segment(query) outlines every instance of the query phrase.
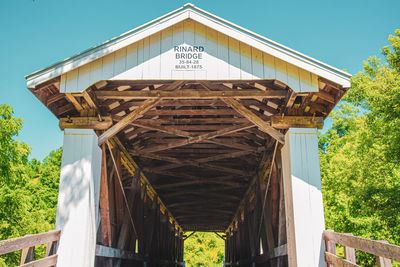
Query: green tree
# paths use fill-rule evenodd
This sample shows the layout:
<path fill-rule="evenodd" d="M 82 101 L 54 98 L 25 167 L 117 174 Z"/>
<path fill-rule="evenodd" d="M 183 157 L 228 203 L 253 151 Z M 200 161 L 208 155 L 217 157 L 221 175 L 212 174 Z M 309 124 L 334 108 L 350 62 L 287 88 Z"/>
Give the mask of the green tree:
<path fill-rule="evenodd" d="M 28 157 L 30 152 L 30 148 L 27 144 L 18 141 L 14 139 L 22 128 L 22 119 L 13 117 L 13 109 L 7 105 L 0 105 L 0 240 L 36 233 L 48 231 L 54 228 L 55 216 L 57 200 L 58 184 L 61 158 L 61 149 L 53 152 L 41 163 L 34 159 L 29 162 Z M 11 253 L 1 257 L 0 262 L 10 264 L 19 264 L 20 253 Z M 44 251 L 43 247 L 38 249 L 38 256 L 42 255 Z"/>
<path fill-rule="evenodd" d="M 379 240 L 387 240 L 392 243 L 400 244 L 400 170 L 399 166 L 400 154 L 400 72 L 399 65 L 400 43 L 399 39 L 400 31 L 396 30 L 396 35 L 389 37 L 390 46 L 381 49 L 386 60 L 384 63 L 375 57 L 370 58 L 364 65 L 364 71 L 356 75 L 352 80 L 352 87 L 345 98 L 345 103 L 340 104 L 337 110 L 331 116 L 333 123 L 332 127 L 319 138 L 321 169 L 326 227 L 339 232 L 350 232 L 356 235 Z M 374 257 L 359 252 L 358 259 L 360 264 L 364 266 L 374 266 Z"/>
<path fill-rule="evenodd" d="M 202 232 L 196 232 L 184 242 L 184 259 L 188 267 L 199 267 L 208 266 L 206 267 L 222 266 L 222 262 L 224 261 L 224 241 L 214 233 Z"/>

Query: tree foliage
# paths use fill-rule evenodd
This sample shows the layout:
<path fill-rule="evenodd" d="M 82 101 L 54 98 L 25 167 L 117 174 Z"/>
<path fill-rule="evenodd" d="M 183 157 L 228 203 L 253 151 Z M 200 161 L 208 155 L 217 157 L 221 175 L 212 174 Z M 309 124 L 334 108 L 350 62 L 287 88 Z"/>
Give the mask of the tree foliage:
<path fill-rule="evenodd" d="M 224 241 L 214 233 L 202 232 L 197 232 L 190 236 L 184 243 L 184 259 L 188 267 L 209 267 L 222 266 L 222 262 L 224 261 Z"/>
<path fill-rule="evenodd" d="M 57 200 L 58 186 L 61 158 L 61 149 L 52 152 L 41 162 L 36 160 L 28 161 L 28 157 L 30 152 L 30 148 L 27 144 L 14 140 L 21 128 L 23 123 L 22 119 L 13 117 L 13 109 L 7 105 L 0 105 L 0 239 L 7 239 L 24 235 L 48 231 L 54 228 Z M 8 263 L 13 264 L 19 264 L 19 253 L 14 253 L 3 256 L 3 260 Z M 43 254 L 43 248 L 39 248 L 38 255 Z"/>
<path fill-rule="evenodd" d="M 382 49 L 383 61 L 375 57 L 369 58 L 364 65 L 364 70 L 352 78 L 352 88 L 338 107 L 330 116 L 334 125 L 319 138 L 321 170 L 326 227 L 337 231 L 379 240 L 387 240 L 392 243 L 400 245 L 400 92 L 400 29 L 388 38 L 390 44 Z M 30 149 L 28 145 L 15 139 L 22 127 L 22 119 L 13 117 L 13 109 L 7 105 L 0 105 L 0 239 L 6 239 L 50 230 L 54 228 L 61 157 L 61 149 L 52 152 L 41 162 L 34 159 L 28 160 Z M 213 233 L 203 233 L 197 232 L 185 241 L 185 260 L 188 266 L 220 266 L 224 257 L 224 242 Z M 19 253 L 13 253 L 0 258 L 0 266 L 6 262 L 10 264 L 19 264 Z M 358 263 L 364 266 L 374 266 L 374 258 L 359 252 Z"/>
<path fill-rule="evenodd" d="M 400 152 L 400 30 L 397 30 L 395 35 L 389 37 L 390 46 L 384 47 L 382 51 L 385 58 L 385 63 L 372 56 L 364 65 L 364 70 L 352 78 L 352 87 L 346 96 L 345 100 L 331 116 L 333 123 L 332 127 L 319 138 L 321 169 L 326 227 L 339 232 L 352 233 L 359 236 L 380 240 L 386 240 L 395 244 L 400 244 L 400 170 L 399 166 Z M 359 257 L 360 263 L 364 266 L 374 266 L 374 258 L 365 254 L 360 253 Z"/>

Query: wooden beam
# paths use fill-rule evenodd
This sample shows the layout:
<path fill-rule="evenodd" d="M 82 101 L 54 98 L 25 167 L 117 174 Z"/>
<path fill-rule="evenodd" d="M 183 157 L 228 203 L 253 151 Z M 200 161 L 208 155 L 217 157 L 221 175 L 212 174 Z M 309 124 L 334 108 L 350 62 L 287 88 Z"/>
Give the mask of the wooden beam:
<path fill-rule="evenodd" d="M 20 267 L 40 267 L 55 266 L 57 262 L 58 257 L 57 253 L 56 255 L 54 255 L 44 258 L 34 261 L 24 264 L 20 265 Z"/>
<path fill-rule="evenodd" d="M 62 99 L 64 99 L 64 94 L 60 93 L 55 93 L 57 94 L 52 95 L 48 98 L 46 102 L 46 106 L 50 106 L 49 105 L 54 103 Z"/>
<path fill-rule="evenodd" d="M 209 133 L 193 137 L 179 141 L 173 142 L 166 144 L 155 146 L 148 148 L 140 150 L 137 152 L 138 154 L 143 153 L 150 153 L 164 150 L 177 147 L 184 146 L 190 144 L 202 142 L 206 140 L 212 139 L 219 136 L 229 135 L 229 134 L 247 129 L 254 127 L 254 125 L 250 124 L 239 124 L 241 125 L 236 125 L 229 127 L 216 131 Z"/>
<path fill-rule="evenodd" d="M 135 99 L 160 99 L 158 98 L 167 99 L 204 99 L 227 98 L 253 98 L 257 97 L 268 98 L 285 98 L 287 94 L 287 90 L 270 90 L 266 91 L 252 90 L 242 90 L 220 91 L 211 91 L 191 90 L 169 91 L 154 90 L 150 91 L 102 91 L 96 91 L 96 96 L 100 99 L 122 99 L 126 100 Z"/>
<path fill-rule="evenodd" d="M 71 93 L 65 93 L 65 97 L 69 100 L 68 101 L 72 103 L 78 112 L 79 112 L 84 109 L 83 108 L 81 105 Z"/>
<path fill-rule="evenodd" d="M 326 92 L 320 91 L 316 93 L 318 97 L 330 103 L 335 104 L 336 102 L 334 96 L 333 96 L 330 94 Z"/>
<path fill-rule="evenodd" d="M 296 128 L 315 128 L 322 129 L 323 127 L 324 122 L 324 118 L 322 117 L 304 116 L 284 116 L 276 115 L 271 117 L 271 126 L 275 128 L 281 129 Z"/>
<path fill-rule="evenodd" d="M 379 256 L 386 258 L 395 260 L 400 262 L 400 247 L 392 244 L 382 243 L 384 242 L 354 236 L 350 236 L 345 234 L 337 233 L 333 231 L 329 231 L 325 230 L 323 234 L 324 240 L 328 241 L 332 241 L 335 243 L 348 247 L 354 248 L 374 255 Z"/>
<path fill-rule="evenodd" d="M 239 201 L 240 197 L 236 195 L 223 194 L 220 192 L 213 193 L 208 192 L 190 191 L 191 192 L 187 191 L 184 192 L 180 191 L 178 192 L 174 192 L 169 194 L 164 194 L 166 198 L 180 197 L 184 196 L 186 201 L 189 195 L 190 196 L 195 195 L 203 197 L 207 199 L 214 199 L 220 201 L 228 201 L 230 200 L 235 201 Z"/>
<path fill-rule="evenodd" d="M 169 208 L 177 207 L 182 206 L 189 206 L 197 204 L 199 204 L 199 201 L 197 200 L 193 200 L 195 201 L 184 201 L 170 202 L 168 205 Z M 230 202 L 219 202 L 217 206 L 222 208 L 223 207 L 235 207 L 236 205 L 236 203 Z M 201 202 L 202 205 L 215 204 L 215 200 L 207 200 L 209 199 L 202 201 Z"/>
<path fill-rule="evenodd" d="M 200 204 L 199 202 L 200 206 L 184 207 L 176 207 L 174 210 L 175 213 L 183 213 L 186 215 L 196 214 L 200 214 L 203 212 L 209 213 L 207 212 L 209 212 L 213 214 L 227 214 L 231 216 L 233 215 L 234 211 L 230 210 L 222 209 L 211 208 L 210 206 L 204 206 Z"/>
<path fill-rule="evenodd" d="M 166 169 L 176 168 L 184 166 L 194 166 L 200 168 L 206 168 L 215 170 L 234 174 L 242 176 L 246 176 L 247 172 L 237 169 L 206 163 L 198 162 L 195 160 L 186 160 L 174 158 L 173 157 L 161 156 L 152 155 L 153 160 L 154 159 L 171 162 L 175 164 L 162 166 L 155 168 L 157 171 L 168 170 Z"/>
<path fill-rule="evenodd" d="M 143 259 L 140 255 L 133 253 L 132 252 L 119 249 L 100 245 L 96 245 L 96 254 L 94 255 L 101 257 L 114 258 L 132 260 L 143 261 Z"/>
<path fill-rule="evenodd" d="M 209 157 L 201 158 L 202 159 L 197 159 L 196 162 L 203 163 L 212 161 L 216 161 L 224 159 L 230 159 L 239 157 L 247 155 L 251 153 L 250 151 L 236 151 L 238 152 L 226 153 Z"/>
<path fill-rule="evenodd" d="M 134 126 L 144 128 L 149 130 L 153 130 L 166 133 L 169 134 L 184 137 L 189 137 L 193 135 L 189 133 L 178 129 L 176 127 L 166 126 L 162 126 L 154 125 L 137 121 L 132 121 L 134 122 L 129 123 Z"/>
<path fill-rule="evenodd" d="M 333 265 L 333 266 L 344 267 L 362 267 L 347 260 L 341 258 L 331 253 L 327 252 L 325 252 L 325 258 L 326 262 Z"/>
<path fill-rule="evenodd" d="M 253 153 L 258 153 L 263 151 L 264 149 L 264 147 L 256 147 L 248 145 L 246 145 L 232 141 L 228 140 L 217 139 L 214 139 L 210 140 L 205 140 L 204 142 L 208 143 L 212 143 L 218 145 L 224 146 L 226 147 L 233 148 L 241 150 L 249 151 Z"/>
<path fill-rule="evenodd" d="M 155 99 L 150 99 L 146 101 L 143 105 L 139 107 L 127 115 L 120 121 L 114 125 L 105 132 L 99 137 L 98 144 L 101 145 L 105 143 L 108 139 L 114 136 L 121 130 L 126 127 L 129 123 L 133 121 L 150 109 L 156 105 L 160 100 L 160 98 L 153 98 Z"/>
<path fill-rule="evenodd" d="M 112 118 L 109 116 L 105 117 L 101 117 L 103 118 L 100 122 L 98 117 L 76 117 L 64 118 L 60 118 L 59 122 L 59 126 L 61 130 L 63 130 L 67 128 L 84 129 L 105 130 L 109 128 L 112 124 Z"/>
<path fill-rule="evenodd" d="M 93 100 L 89 94 L 87 90 L 86 90 L 82 92 L 82 94 L 85 100 L 89 106 L 90 108 L 95 109 L 97 110 L 97 106 L 95 102 Z"/>
<path fill-rule="evenodd" d="M 202 108 L 204 109 L 165 109 L 153 110 L 149 111 L 146 115 L 151 116 L 214 116 L 218 115 L 220 116 L 229 115 L 238 115 L 237 112 L 231 109 L 225 108 L 216 109 L 210 108 L 206 108 L 208 109 Z"/>
<path fill-rule="evenodd" d="M 54 230 L 44 233 L 37 234 L 31 235 L 27 235 L 23 237 L 21 237 L 5 240 L 0 241 L 0 255 L 6 254 L 9 253 L 20 250 L 24 248 L 31 247 L 59 240 L 61 231 L 59 230 Z"/>
<path fill-rule="evenodd" d="M 266 122 L 260 118 L 236 100 L 232 98 L 223 98 L 224 102 L 246 118 L 257 126 L 261 130 L 265 132 L 282 144 L 284 144 L 284 135 L 280 132 L 274 128 L 269 125 L 270 124 Z"/>
<path fill-rule="evenodd" d="M 231 187 L 235 187 L 240 188 L 244 186 L 244 184 L 235 182 L 220 180 L 218 178 L 214 178 L 212 179 L 205 179 L 190 181 L 177 182 L 175 183 L 170 183 L 163 185 L 156 186 L 156 190 L 161 190 L 186 186 L 195 185 L 200 185 L 215 184 L 219 184 Z"/>
<path fill-rule="evenodd" d="M 107 246 L 111 246 L 112 239 L 111 234 L 111 226 L 109 206 L 109 197 L 108 182 L 107 173 L 106 154 L 106 150 L 105 145 L 102 145 L 102 159 L 101 170 L 100 193 L 100 200 L 99 205 L 100 207 L 101 227 L 104 242 Z"/>
<path fill-rule="evenodd" d="M 249 121 L 245 118 L 172 118 L 167 120 L 165 119 L 156 119 L 158 120 L 150 119 L 142 119 L 142 118 L 137 120 L 134 122 L 142 123 L 154 125 L 186 125 L 207 124 L 236 124 L 245 123 Z"/>
<path fill-rule="evenodd" d="M 118 138 L 119 137 L 113 137 L 110 142 L 113 147 L 118 147 L 121 153 L 121 161 L 122 163 L 129 172 L 131 175 L 135 175 L 135 170 L 139 169 L 138 165 L 134 161 L 129 153 L 121 142 Z M 169 217 L 174 223 L 177 229 L 181 229 L 179 230 L 182 231 L 182 228 L 167 208 L 161 199 L 159 198 L 157 193 L 145 175 L 141 172 L 140 173 L 140 179 L 145 186 L 147 190 L 146 189 L 146 193 L 150 191 L 153 195 L 153 199 L 154 197 L 158 198 L 158 202 L 161 207 L 161 208 Z"/>
<path fill-rule="evenodd" d="M 294 91 L 290 91 L 289 95 L 287 99 L 286 106 L 287 108 L 291 108 L 292 107 L 297 96 L 297 95 Z"/>

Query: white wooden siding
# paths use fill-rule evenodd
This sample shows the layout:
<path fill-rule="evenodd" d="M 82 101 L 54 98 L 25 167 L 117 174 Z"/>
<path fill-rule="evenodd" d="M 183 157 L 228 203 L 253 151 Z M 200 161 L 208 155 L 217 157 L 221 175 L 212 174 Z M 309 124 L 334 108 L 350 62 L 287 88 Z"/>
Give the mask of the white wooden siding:
<path fill-rule="evenodd" d="M 94 266 L 97 228 L 100 222 L 99 209 L 100 175 L 101 177 L 101 150 L 98 145 L 98 139 L 96 133 L 90 129 L 65 129 L 64 134 L 64 141 L 61 166 L 56 222 L 55 229 L 61 229 L 61 236 L 57 252 L 58 256 L 57 266 L 62 267 L 74 266 L 79 267 Z"/>
<path fill-rule="evenodd" d="M 322 237 L 324 226 L 325 228 L 319 160 L 317 129 L 290 128 L 286 134 L 285 144 L 282 150 L 282 156 L 283 178 L 285 197 L 286 219 L 288 231 L 288 244 L 289 266 L 313 266 L 324 267 L 326 266 L 324 258 L 325 247 Z"/>
<path fill-rule="evenodd" d="M 100 80 L 133 80 L 144 79 L 148 80 L 167 79 L 197 79 L 220 80 L 276 79 L 286 84 L 297 92 L 318 91 L 318 83 L 316 75 L 268 54 L 245 43 L 241 42 L 191 19 L 187 19 L 172 26 L 87 64 L 62 75 L 60 92 L 81 92 L 91 85 Z M 205 46 L 204 57 L 202 61 L 203 69 L 199 70 L 175 70 L 176 61 L 173 47 L 182 44 Z"/>

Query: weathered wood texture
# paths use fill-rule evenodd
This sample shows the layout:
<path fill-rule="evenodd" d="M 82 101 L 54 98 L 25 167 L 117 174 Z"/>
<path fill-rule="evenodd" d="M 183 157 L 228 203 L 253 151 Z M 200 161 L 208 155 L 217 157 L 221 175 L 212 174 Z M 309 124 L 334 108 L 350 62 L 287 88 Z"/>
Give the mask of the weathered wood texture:
<path fill-rule="evenodd" d="M 55 248 L 56 244 L 60 239 L 60 230 L 54 230 L 44 233 L 37 234 L 31 235 L 27 235 L 23 237 L 16 238 L 5 240 L 0 241 L 0 255 L 10 253 L 15 251 L 22 250 L 21 257 L 21 262 L 20 266 L 28 266 L 32 267 L 34 266 L 45 267 L 52 266 L 56 265 L 58 255 L 54 253 Z M 43 244 L 47 244 L 46 249 L 46 253 L 45 258 L 33 261 L 34 257 L 35 246 Z"/>
<path fill-rule="evenodd" d="M 391 266 L 391 260 L 400 261 L 400 246 L 390 244 L 386 241 L 381 241 L 368 239 L 346 234 L 337 233 L 332 230 L 326 230 L 323 234 L 324 241 L 330 244 L 329 248 L 327 253 L 334 254 L 336 253 L 336 244 L 339 244 L 347 248 L 357 249 L 377 256 L 378 267 L 380 263 L 382 266 Z M 346 254 L 347 261 L 355 263 L 355 256 L 350 258 Z M 334 263 L 328 262 L 332 264 Z"/>

